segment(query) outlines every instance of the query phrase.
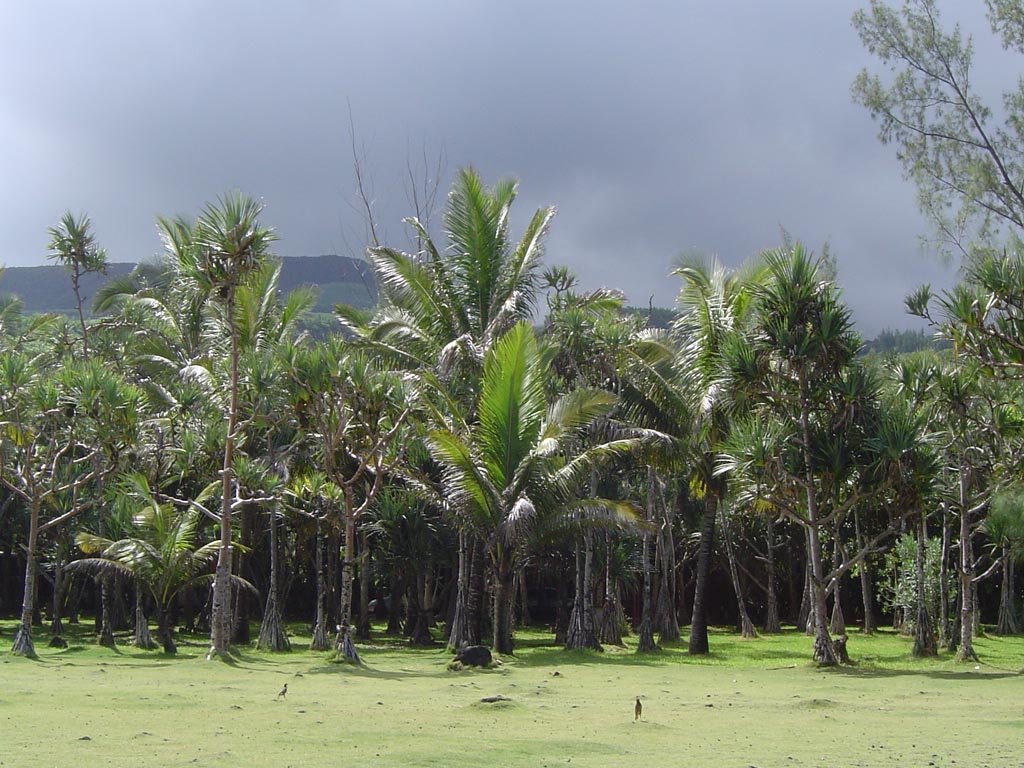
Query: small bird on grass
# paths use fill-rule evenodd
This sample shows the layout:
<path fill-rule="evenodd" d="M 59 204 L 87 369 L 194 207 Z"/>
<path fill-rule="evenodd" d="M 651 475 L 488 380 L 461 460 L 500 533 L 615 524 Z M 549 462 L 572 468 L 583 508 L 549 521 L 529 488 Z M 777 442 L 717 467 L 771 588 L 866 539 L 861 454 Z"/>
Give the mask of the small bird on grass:
<path fill-rule="evenodd" d="M 286 697 L 288 690 L 288 686 L 286 682 L 282 688 L 279 692 L 276 698 L 280 699 Z"/>
<path fill-rule="evenodd" d="M 642 706 L 640 698 L 636 697 L 634 712 L 635 716 L 634 719 L 635 721 L 641 719 L 642 711 Z"/>

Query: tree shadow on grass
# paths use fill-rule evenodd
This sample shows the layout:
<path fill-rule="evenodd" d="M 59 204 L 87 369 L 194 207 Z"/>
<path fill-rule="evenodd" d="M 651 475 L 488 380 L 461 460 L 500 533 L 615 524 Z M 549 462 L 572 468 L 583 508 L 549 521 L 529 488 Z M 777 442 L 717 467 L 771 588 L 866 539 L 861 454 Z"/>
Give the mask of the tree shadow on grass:
<path fill-rule="evenodd" d="M 828 673 L 858 679 L 913 677 L 969 683 L 978 683 L 1000 679 L 1022 677 L 1024 671 L 1017 671 L 982 665 L 982 670 L 975 670 L 973 663 L 969 668 L 932 670 L 926 669 L 903 669 L 883 668 L 864 662 L 847 666 L 843 665 L 828 669 Z"/>

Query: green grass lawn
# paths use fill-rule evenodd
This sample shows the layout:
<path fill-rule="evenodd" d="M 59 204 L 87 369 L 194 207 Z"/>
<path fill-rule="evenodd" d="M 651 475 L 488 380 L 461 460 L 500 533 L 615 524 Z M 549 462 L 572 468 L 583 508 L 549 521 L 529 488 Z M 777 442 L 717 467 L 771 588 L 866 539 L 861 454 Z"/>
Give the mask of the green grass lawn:
<path fill-rule="evenodd" d="M 516 655 L 492 670 L 450 672 L 444 649 L 411 649 L 382 637 L 360 648 L 366 667 L 354 668 L 302 650 L 272 655 L 242 649 L 235 663 L 204 662 L 204 638 L 185 638 L 177 658 L 122 645 L 112 651 L 72 636 L 68 650 L 47 649 L 45 632 L 37 637 L 38 661 L 10 656 L 13 623 L 0 624 L 0 766 L 557 766 L 971 766 L 1024 766 L 1024 638 L 983 637 L 976 641 L 982 664 L 957 665 L 948 655 L 924 663 L 909 659 L 909 640 L 885 631 L 869 638 L 853 632 L 848 643 L 854 666 L 822 671 L 809 662 L 811 639 L 794 632 L 744 641 L 722 630 L 713 633 L 711 657 L 689 658 L 684 645 L 639 658 L 629 647 L 598 653 L 568 653 L 550 645 L 549 634 L 518 632 Z M 643 699 L 643 721 L 634 722 L 634 697 Z M 479 699 L 500 694 L 512 701 L 486 705 Z M 284 682 L 289 685 L 286 699 L 275 699 Z M 309 639 L 293 637 L 297 648 Z"/>

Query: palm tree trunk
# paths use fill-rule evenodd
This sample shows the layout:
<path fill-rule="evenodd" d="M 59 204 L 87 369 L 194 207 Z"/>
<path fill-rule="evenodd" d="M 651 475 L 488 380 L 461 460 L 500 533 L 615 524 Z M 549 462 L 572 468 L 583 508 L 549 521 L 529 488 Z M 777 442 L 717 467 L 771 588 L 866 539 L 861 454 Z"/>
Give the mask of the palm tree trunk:
<path fill-rule="evenodd" d="M 937 645 L 930 618 L 927 609 L 925 590 L 925 559 L 927 532 L 926 515 L 922 512 L 916 539 L 915 578 L 915 589 L 916 617 L 912 653 L 913 657 L 928 657 L 937 655 Z"/>
<path fill-rule="evenodd" d="M 663 515 L 659 533 L 658 544 L 660 552 L 661 574 L 661 587 L 659 591 L 658 612 L 659 642 L 664 643 L 677 642 L 680 638 L 680 632 L 676 609 L 677 596 L 676 585 L 676 564 L 673 534 L 673 520 L 665 498 L 663 484 L 659 482 L 658 487 Z"/>
<path fill-rule="evenodd" d="M 502 555 L 495 564 L 493 575 L 494 602 L 493 609 L 493 648 L 496 653 L 505 655 L 513 653 L 512 626 L 512 602 L 514 598 L 514 591 L 512 585 L 514 572 L 512 564 L 507 555 Z"/>
<path fill-rule="evenodd" d="M 430 631 L 429 586 L 425 572 L 421 570 L 416 576 L 415 584 L 411 585 L 409 610 L 413 618 L 413 625 L 409 640 L 410 645 L 428 647 L 434 644 Z"/>
<path fill-rule="evenodd" d="M 973 577 L 973 553 L 970 522 L 968 518 L 967 480 L 967 468 L 961 464 L 959 475 L 960 535 L 960 566 L 959 570 L 961 606 L 960 615 L 960 644 L 956 657 L 957 661 L 978 660 L 972 644 L 974 598 Z"/>
<path fill-rule="evenodd" d="M 801 371 L 799 375 L 800 401 L 800 429 L 805 475 L 807 510 L 807 543 L 811 563 L 812 583 L 812 602 L 814 618 L 814 658 L 820 665 L 828 666 L 836 665 L 837 661 L 827 624 L 827 586 L 825 582 L 822 559 L 822 551 L 819 533 L 819 517 L 818 502 L 814 480 L 810 448 L 811 447 L 808 386 L 805 373 Z"/>
<path fill-rule="evenodd" d="M 833 597 L 833 607 L 830 622 L 830 631 L 832 635 L 841 636 L 846 634 L 846 625 L 842 607 L 841 591 L 842 583 L 842 577 L 837 577 L 834 584 Z M 838 574 L 843 560 L 843 552 L 840 542 L 840 528 L 837 523 L 833 533 L 834 568 Z"/>
<path fill-rule="evenodd" d="M 602 613 L 602 623 L 598 640 L 602 643 L 616 645 L 622 645 L 622 609 L 619 597 L 617 580 L 613 578 L 612 545 L 612 533 L 606 531 L 605 578 L 604 602 Z"/>
<path fill-rule="evenodd" d="M 145 608 L 144 592 L 141 584 L 136 581 L 135 588 L 135 618 L 133 644 L 135 647 L 147 650 L 155 649 L 157 646 L 150 633 Z"/>
<path fill-rule="evenodd" d="M 63 634 L 63 627 L 62 616 L 65 593 L 64 563 L 66 550 L 65 545 L 66 536 L 62 535 L 58 538 L 56 550 L 56 558 L 54 572 L 51 617 L 51 634 L 56 637 Z"/>
<path fill-rule="evenodd" d="M 319 651 L 325 651 L 330 649 L 327 630 L 328 617 L 327 610 L 327 582 L 324 559 L 324 539 L 322 529 L 322 520 L 318 515 L 316 519 L 314 565 L 316 573 L 316 614 L 310 646 L 310 650 Z"/>
<path fill-rule="evenodd" d="M 340 619 L 342 623 L 351 625 L 351 615 L 354 573 L 355 541 L 355 523 L 352 518 L 351 513 L 347 512 L 345 518 L 345 529 L 344 558 L 342 568 L 340 612 Z M 349 509 L 353 508 L 349 505 Z"/>
<path fill-rule="evenodd" d="M 642 554 L 643 582 L 642 608 L 640 625 L 638 631 L 637 653 L 645 653 L 659 650 L 654 641 L 653 634 L 651 582 L 652 578 L 652 570 L 650 562 L 650 534 L 646 527 L 643 533 Z M 647 471 L 647 500 L 645 520 L 648 524 L 653 520 L 653 507 L 655 496 L 655 475 L 654 468 L 648 464 Z"/>
<path fill-rule="evenodd" d="M 279 547 L 278 543 L 276 513 L 272 508 L 269 515 L 270 533 L 270 580 L 265 608 L 256 645 L 258 649 L 267 650 L 275 652 L 290 651 L 291 645 L 282 625 L 278 596 L 279 574 Z"/>
<path fill-rule="evenodd" d="M 769 515 L 767 520 L 766 547 L 766 604 L 765 615 L 762 630 L 766 633 L 776 633 L 781 632 L 781 623 L 779 614 L 776 581 L 774 552 L 775 548 L 774 521 Z"/>
<path fill-rule="evenodd" d="M 869 560 L 866 556 L 858 567 L 864 616 L 863 625 L 863 634 L 868 635 L 873 634 L 877 627 L 872 598 L 873 594 L 873 588 Z M 859 522 L 859 515 L 855 506 L 853 512 L 857 545 L 859 550 L 864 548 L 865 544 Z"/>
<path fill-rule="evenodd" d="M 113 612 L 114 608 L 113 587 L 113 578 L 109 575 L 98 576 L 101 596 L 101 624 L 98 642 L 102 647 L 115 648 L 113 633 Z"/>
<path fill-rule="evenodd" d="M 457 585 L 457 589 L 455 601 L 455 610 L 447 642 L 448 648 L 457 650 L 469 644 L 470 632 L 469 609 L 470 569 L 471 568 L 469 536 L 465 529 L 459 529 L 459 547 Z"/>
<path fill-rule="evenodd" d="M 207 655 L 207 660 L 224 657 L 230 653 L 231 611 L 231 581 L 233 552 L 231 544 L 231 527 L 233 484 L 233 458 L 237 424 L 239 376 L 238 370 L 239 358 L 238 341 L 233 312 L 234 304 L 233 290 L 229 290 L 225 308 L 230 338 L 230 389 L 227 430 L 225 439 L 224 456 L 221 474 L 222 486 L 222 499 L 220 529 L 220 543 L 213 592 L 211 615 L 211 646 Z"/>
<path fill-rule="evenodd" d="M 164 653 L 171 655 L 176 654 L 176 647 L 173 638 L 173 629 L 171 623 L 171 611 L 169 605 L 163 605 L 158 601 L 156 606 L 157 622 L 157 633 L 163 647 Z"/>
<path fill-rule="evenodd" d="M 32 619 L 35 603 L 37 569 L 36 562 L 36 552 L 41 502 L 37 499 L 33 499 L 30 508 L 30 516 L 29 535 L 26 544 L 26 559 L 23 602 L 20 621 L 17 627 L 11 650 L 12 654 L 32 658 L 36 656 L 32 639 Z"/>
<path fill-rule="evenodd" d="M 1014 569 L 1010 551 L 1004 544 L 1001 549 L 1002 573 L 998 619 L 996 633 L 1002 635 L 1019 634 L 1020 628 L 1014 598 Z"/>
<path fill-rule="evenodd" d="M 591 572 L 593 556 L 593 547 L 592 532 L 588 530 L 582 533 L 583 542 L 576 541 L 576 588 L 565 646 L 566 649 L 577 649 L 588 648 L 596 650 L 602 649 L 597 639 L 593 617 L 591 589 Z"/>
<path fill-rule="evenodd" d="M 952 650 L 951 646 L 954 633 L 951 631 L 948 589 L 947 583 L 949 579 L 948 569 L 951 533 L 950 528 L 950 521 L 947 504 L 943 503 L 942 508 L 943 517 L 942 524 L 942 542 L 939 569 L 940 592 L 939 596 L 940 604 L 939 628 L 941 635 L 940 641 L 942 645 Z"/>
<path fill-rule="evenodd" d="M 688 646 L 688 653 L 692 655 L 706 655 L 709 651 L 707 619 L 707 595 L 718 501 L 717 493 L 710 487 L 705 492 L 703 513 L 696 571 L 696 580 Z"/>
<path fill-rule="evenodd" d="M 743 591 L 728 529 L 723 505 L 720 505 L 720 518 L 722 538 L 725 546 L 732 584 L 737 602 L 741 636 L 746 639 L 756 638 L 757 634 L 747 611 Z"/>
<path fill-rule="evenodd" d="M 371 578 L 370 573 L 370 558 L 369 539 L 364 530 L 359 537 L 359 618 L 356 630 L 356 639 L 365 640 L 370 639 L 371 619 L 369 609 L 369 599 Z"/>

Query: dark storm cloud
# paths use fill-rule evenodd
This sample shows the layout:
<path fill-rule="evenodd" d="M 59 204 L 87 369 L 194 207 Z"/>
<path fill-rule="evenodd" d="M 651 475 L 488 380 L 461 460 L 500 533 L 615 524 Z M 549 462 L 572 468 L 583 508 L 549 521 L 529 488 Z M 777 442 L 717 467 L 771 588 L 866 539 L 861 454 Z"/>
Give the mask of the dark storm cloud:
<path fill-rule="evenodd" d="M 521 179 L 518 222 L 542 204 L 560 209 L 549 239 L 548 262 L 569 264 L 587 287 L 621 287 L 634 304 L 671 304 L 678 284 L 666 275 L 679 252 L 698 248 L 735 265 L 761 248 L 779 245 L 781 226 L 816 250 L 829 241 L 847 297 L 867 334 L 887 325 L 906 325 L 901 297 L 922 280 L 949 284 L 949 271 L 919 252 L 917 237 L 927 230 L 890 148 L 879 146 L 869 116 L 849 101 L 849 82 L 868 60 L 848 22 L 857 2 L 548 2 L 307 2 L 260 4 L 184 0 L 173 4 L 111 3 L 8 4 L 0 13 L 0 163 L 6 178 L 0 202 L 0 264 L 42 263 L 47 229 L 65 208 L 88 211 L 113 260 L 136 260 L 158 251 L 153 215 L 195 212 L 206 200 L 234 187 L 264 198 L 284 255 L 361 251 L 362 221 L 353 183 L 348 111 L 372 186 L 376 217 L 390 241 L 403 245 L 401 218 L 412 212 L 404 183 L 407 164 L 445 151 L 448 171 L 473 163 L 489 181 L 510 174 Z"/>

